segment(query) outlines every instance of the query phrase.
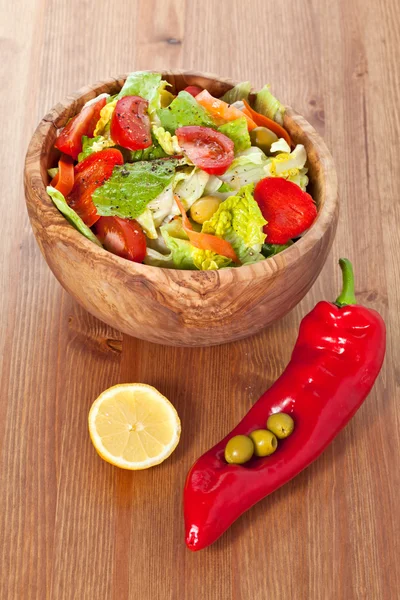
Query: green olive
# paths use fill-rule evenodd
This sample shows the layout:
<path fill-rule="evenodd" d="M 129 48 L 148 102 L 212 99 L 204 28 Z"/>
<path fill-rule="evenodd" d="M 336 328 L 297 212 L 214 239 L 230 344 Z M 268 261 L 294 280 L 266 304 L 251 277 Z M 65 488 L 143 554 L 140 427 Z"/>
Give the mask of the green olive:
<path fill-rule="evenodd" d="M 225 450 L 225 460 L 230 464 L 242 464 L 248 462 L 252 458 L 254 451 L 254 445 L 252 440 L 248 436 L 242 435 L 238 435 L 231 438 L 226 445 Z"/>
<path fill-rule="evenodd" d="M 294 429 L 294 420 L 289 414 L 281 412 L 272 414 L 268 419 L 266 425 L 268 430 L 275 434 L 278 439 L 282 439 L 286 438 L 291 435 Z"/>
<path fill-rule="evenodd" d="M 218 209 L 221 202 L 219 198 L 212 196 L 204 196 L 192 204 L 190 211 L 190 215 L 193 220 L 198 223 L 201 224 L 210 219 L 213 215 Z"/>
<path fill-rule="evenodd" d="M 278 141 L 278 137 L 272 131 L 265 127 L 255 127 L 250 133 L 251 142 L 253 146 L 256 146 L 262 150 L 266 155 L 270 154 L 271 148 L 272 143 Z"/>
<path fill-rule="evenodd" d="M 263 457 L 268 456 L 274 453 L 277 448 L 278 444 L 276 436 L 270 431 L 264 429 L 260 429 L 252 432 L 248 435 L 253 440 L 255 450 L 254 451 L 255 455 L 259 457 Z"/>

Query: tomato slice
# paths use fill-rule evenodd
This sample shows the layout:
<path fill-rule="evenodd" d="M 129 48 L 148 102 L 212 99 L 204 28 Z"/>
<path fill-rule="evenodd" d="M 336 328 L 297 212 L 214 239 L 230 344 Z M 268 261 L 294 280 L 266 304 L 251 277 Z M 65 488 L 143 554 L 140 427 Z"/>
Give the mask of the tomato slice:
<path fill-rule="evenodd" d="M 280 138 L 285 139 L 289 146 L 293 146 L 292 141 L 287 131 L 283 127 L 273 120 L 253 110 L 244 98 L 243 102 L 245 106 L 244 113 L 248 116 L 253 119 L 257 126 L 262 126 L 268 128 Z"/>
<path fill-rule="evenodd" d="M 73 160 L 69 155 L 62 154 L 59 160 L 58 165 L 59 170 L 58 172 L 51 182 L 51 185 L 65 196 L 67 196 L 71 191 L 73 187 L 74 183 L 74 169 Z"/>
<path fill-rule="evenodd" d="M 144 260 L 146 253 L 146 240 L 145 235 L 138 223 L 134 220 L 115 217 L 100 217 L 93 228 L 96 235 L 105 248 L 112 253 L 129 260 L 140 263 Z"/>
<path fill-rule="evenodd" d="M 187 86 L 184 90 L 185 91 L 192 95 L 194 97 L 195 97 L 203 91 L 203 88 L 193 85 L 189 85 L 191 86 Z"/>
<path fill-rule="evenodd" d="M 82 136 L 85 135 L 89 137 L 93 137 L 93 133 L 100 116 L 100 112 L 106 103 L 106 98 L 101 98 L 100 100 L 83 108 L 79 114 L 78 114 L 69 121 L 58 136 L 54 145 L 62 152 L 70 156 L 76 161 L 79 154 L 82 150 Z"/>
<path fill-rule="evenodd" d="M 264 231 L 267 235 L 266 243 L 275 244 L 285 244 L 290 240 L 300 235 L 311 226 L 317 215 L 317 211 L 316 206 L 311 196 L 307 193 L 301 190 L 299 186 L 282 178 L 266 178 L 259 181 L 254 190 L 254 196 L 267 223 L 264 227 Z"/>
<path fill-rule="evenodd" d="M 77 213 L 80 216 L 87 226 L 91 227 L 100 217 L 92 200 L 92 193 L 107 180 L 112 174 L 115 165 L 122 165 L 124 161 L 121 152 L 114 148 L 109 148 L 92 154 L 75 166 L 75 178 L 74 185 L 71 192 L 66 198 L 68 203 Z"/>
<path fill-rule="evenodd" d="M 152 145 L 151 131 L 150 128 L 151 125 L 148 113 L 148 101 L 138 96 L 126 96 L 118 100 L 112 118 L 110 132 L 112 140 L 118 145 L 133 151 L 147 148 Z"/>
<path fill-rule="evenodd" d="M 232 140 L 223 134 L 210 128 L 199 126 L 186 126 L 177 129 L 175 133 L 178 139 L 180 145 L 189 158 L 195 165 L 211 175 L 222 175 L 228 168 L 234 159 L 234 144 Z"/>
<path fill-rule="evenodd" d="M 232 245 L 227 241 L 214 235 L 194 231 L 191 223 L 187 216 L 186 212 L 178 196 L 174 194 L 174 198 L 182 215 L 182 225 L 185 232 L 188 235 L 190 243 L 197 248 L 204 250 L 210 250 L 216 253 L 231 259 L 234 263 L 239 263 L 239 260 Z"/>

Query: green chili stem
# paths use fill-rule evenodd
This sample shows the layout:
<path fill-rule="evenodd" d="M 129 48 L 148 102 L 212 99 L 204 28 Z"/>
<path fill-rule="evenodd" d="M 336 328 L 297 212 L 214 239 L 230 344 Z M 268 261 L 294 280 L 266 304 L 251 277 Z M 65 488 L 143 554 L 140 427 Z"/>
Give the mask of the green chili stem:
<path fill-rule="evenodd" d="M 353 268 L 351 262 L 346 258 L 339 258 L 339 264 L 342 271 L 343 281 L 343 285 L 341 293 L 336 300 L 335 304 L 340 307 L 356 304 L 356 300 L 354 288 L 354 277 Z"/>

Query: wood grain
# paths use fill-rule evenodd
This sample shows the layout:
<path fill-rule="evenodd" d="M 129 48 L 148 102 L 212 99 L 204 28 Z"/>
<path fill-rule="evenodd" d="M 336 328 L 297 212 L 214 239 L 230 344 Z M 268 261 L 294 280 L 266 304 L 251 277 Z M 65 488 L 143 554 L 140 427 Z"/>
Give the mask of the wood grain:
<path fill-rule="evenodd" d="M 139 598 L 146 600 L 263 600 L 270 597 L 280 600 L 394 600 L 400 588 L 399 549 L 399 368 L 400 328 L 399 177 L 395 159 L 400 131 L 399 14 L 395 0 L 377 0 L 372 7 L 361 0 L 288 0 L 284 3 L 195 0 L 156 0 L 61 2 L 54 0 L 19 0 L 2 4 L 0 24 L 2 126 L 0 130 L 2 192 L 0 302 L 1 400 L 0 407 L 0 600 L 120 600 Z M 324 138 L 336 161 L 342 209 L 333 249 L 319 278 L 302 302 L 292 312 L 265 331 L 238 343 L 210 348 L 167 348 L 120 335 L 83 311 L 59 286 L 40 254 L 27 221 L 22 185 L 23 156 L 35 127 L 47 110 L 72 90 L 115 74 L 142 69 L 188 69 L 213 72 L 238 80 L 249 79 L 256 87 L 270 81 L 278 96 L 306 118 Z M 339 284 L 338 255 L 348 255 L 356 265 L 358 299 L 381 312 L 388 325 L 388 349 L 383 370 L 364 406 L 319 460 L 298 477 L 244 515 L 210 550 L 193 555 L 184 549 L 181 495 L 185 473 L 196 457 L 226 433 L 281 372 L 289 358 L 301 317 L 320 299 L 335 297 Z M 183 422 L 182 442 L 170 460 L 146 473 L 123 473 L 100 461 L 91 445 L 85 424 L 90 403 L 103 388 L 121 381 L 141 381 L 155 385 L 175 403 Z"/>
<path fill-rule="evenodd" d="M 318 217 L 303 237 L 276 257 L 237 269 L 204 272 L 162 269 L 126 261 L 93 244 L 67 223 L 54 206 L 46 191 L 49 180 L 47 170 L 58 163 L 54 143 L 57 131 L 89 100 L 101 93 L 116 94 L 124 84 L 125 76 L 85 87 L 58 104 L 42 119 L 32 138 L 27 151 L 24 176 L 27 207 L 33 230 L 41 250 L 49 266 L 64 288 L 85 308 L 95 316 L 123 332 L 147 341 L 180 346 L 208 346 L 237 340 L 256 333 L 287 313 L 303 298 L 321 271 L 334 239 L 338 216 L 337 177 L 332 157 L 322 140 L 306 120 L 288 107 L 284 121 L 294 143 L 301 143 L 306 147 L 309 188 L 318 207 Z M 177 71 L 163 71 L 162 75 L 171 85 L 175 94 L 189 85 L 199 85 L 218 98 L 233 86 L 233 82 L 206 74 Z"/>

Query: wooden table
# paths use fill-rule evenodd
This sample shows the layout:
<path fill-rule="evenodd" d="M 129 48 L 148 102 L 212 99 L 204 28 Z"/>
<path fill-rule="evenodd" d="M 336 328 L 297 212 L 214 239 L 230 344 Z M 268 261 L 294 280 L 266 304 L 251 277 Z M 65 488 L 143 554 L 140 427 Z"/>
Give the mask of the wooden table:
<path fill-rule="evenodd" d="M 1 16 L 1 179 L 2 183 L 1 248 L 1 318 L 2 391 L 0 407 L 0 472 L 1 600 L 128 600 L 266 600 L 394 600 L 399 594 L 399 500 L 399 437 L 398 422 L 399 378 L 399 132 L 399 14 L 394 0 L 377 0 L 372 5 L 361 0 L 289 0 L 282 2 L 223 0 L 130 0 L 111 1 L 16 0 L 3 4 Z M 300 111 L 324 137 L 336 160 L 341 194 L 341 216 L 334 248 L 319 279 L 303 302 L 285 319 L 255 337 L 232 345 L 205 349 L 170 349 L 125 337 L 85 313 L 60 287 L 42 258 L 28 223 L 22 188 L 22 166 L 27 143 L 40 117 L 61 97 L 87 83 L 134 69 L 186 68 L 214 72 L 240 80 L 249 79 L 258 86 L 270 81 L 277 96 Z M 288 361 L 301 318 L 321 298 L 336 298 L 340 276 L 336 259 L 343 254 L 355 262 L 358 300 L 381 311 L 388 325 L 387 357 L 381 374 L 365 405 L 319 460 L 290 483 L 249 511 L 210 549 L 193 555 L 185 549 L 181 503 L 184 476 L 195 458 L 227 432 L 280 373 Z M 129 381 L 147 382 L 159 388 L 176 406 L 184 425 L 181 443 L 169 461 L 147 472 L 126 473 L 99 460 L 87 433 L 87 414 L 92 401 L 106 386 Z"/>

